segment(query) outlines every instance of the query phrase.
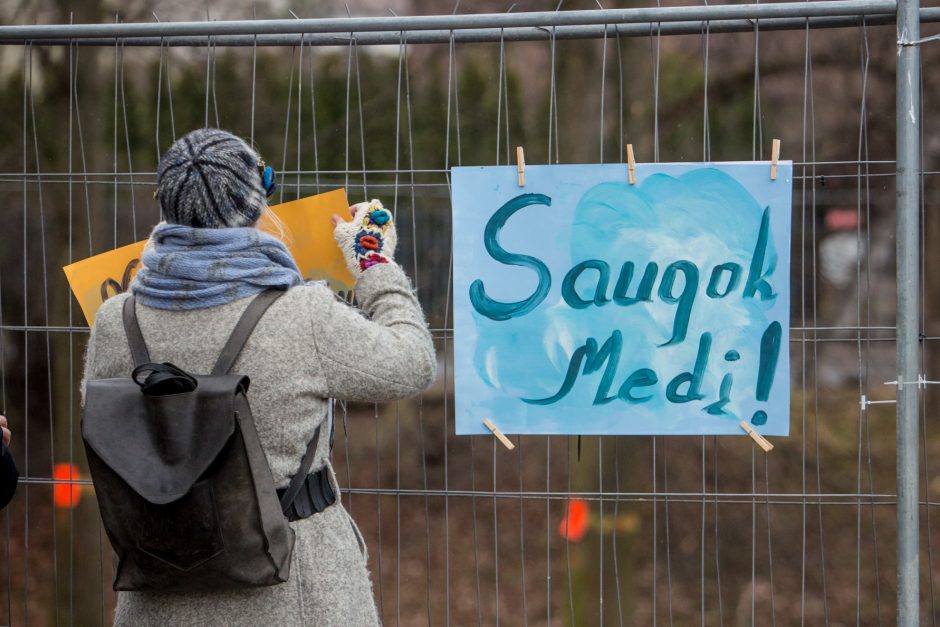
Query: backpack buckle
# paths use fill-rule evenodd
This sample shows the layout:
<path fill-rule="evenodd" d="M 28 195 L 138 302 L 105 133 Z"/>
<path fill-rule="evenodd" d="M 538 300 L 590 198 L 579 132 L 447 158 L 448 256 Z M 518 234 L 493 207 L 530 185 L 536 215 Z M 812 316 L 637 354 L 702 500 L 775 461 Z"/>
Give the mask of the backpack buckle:
<path fill-rule="evenodd" d="M 285 512 L 289 522 L 300 520 L 322 512 L 336 502 L 336 495 L 330 483 L 327 467 L 323 467 L 318 471 L 308 474 L 296 497 Z M 282 498 L 288 488 L 277 489 L 278 498 Z"/>

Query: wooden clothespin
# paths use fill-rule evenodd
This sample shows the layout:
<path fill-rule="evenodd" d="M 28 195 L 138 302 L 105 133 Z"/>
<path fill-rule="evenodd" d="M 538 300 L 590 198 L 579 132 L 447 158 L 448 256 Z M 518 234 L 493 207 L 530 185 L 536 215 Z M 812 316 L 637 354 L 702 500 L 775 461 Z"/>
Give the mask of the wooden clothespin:
<path fill-rule="evenodd" d="M 777 167 L 780 154 L 781 143 L 780 139 L 774 138 L 772 142 L 771 172 L 770 176 L 771 180 L 777 180 Z"/>
<path fill-rule="evenodd" d="M 483 423 L 504 446 L 509 450 L 513 450 L 516 446 L 488 419 L 484 419 Z"/>
<path fill-rule="evenodd" d="M 748 423 L 742 420 L 738 423 L 742 428 L 765 452 L 769 452 L 773 449 L 773 445 L 767 440 L 753 429 Z"/>
<path fill-rule="evenodd" d="M 524 187 L 525 183 L 525 164 L 523 146 L 517 146 L 516 150 L 517 160 L 518 182 L 519 187 Z"/>
<path fill-rule="evenodd" d="M 635 172 L 636 166 L 634 152 L 632 144 L 627 144 L 626 149 L 627 153 L 628 173 L 628 178 L 630 186 L 635 184 Z"/>

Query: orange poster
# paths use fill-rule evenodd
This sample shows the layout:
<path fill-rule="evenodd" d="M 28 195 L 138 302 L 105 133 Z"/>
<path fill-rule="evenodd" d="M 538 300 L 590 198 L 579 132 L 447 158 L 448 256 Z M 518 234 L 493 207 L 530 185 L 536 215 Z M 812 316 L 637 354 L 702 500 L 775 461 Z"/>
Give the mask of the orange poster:
<path fill-rule="evenodd" d="M 332 290 L 336 292 L 351 291 L 356 281 L 347 268 L 343 255 L 335 243 L 331 218 L 333 214 L 348 216 L 349 207 L 345 190 L 338 189 L 332 191 L 276 205 L 271 208 L 286 227 L 284 241 L 294 258 L 305 280 L 327 280 Z M 279 233 L 262 219 L 261 228 L 278 237 Z"/>
<path fill-rule="evenodd" d="M 348 204 L 344 188 L 270 207 L 283 224 L 283 240 L 293 256 L 305 280 L 326 280 L 334 291 L 342 293 L 351 291 L 356 281 L 347 269 L 341 252 L 334 242 L 332 218 L 333 213 L 345 216 L 348 212 Z M 140 264 L 145 240 L 73 263 L 63 268 L 73 292 L 80 305 L 89 325 L 93 323 L 98 308 L 104 300 L 127 290 Z M 262 229 L 278 237 L 282 236 L 281 229 L 263 220 Z"/>
<path fill-rule="evenodd" d="M 145 241 L 142 241 L 112 250 L 63 267 L 73 293 L 78 301 L 89 325 L 93 322 L 98 308 L 104 300 L 126 290 L 140 266 L 140 261 Z"/>

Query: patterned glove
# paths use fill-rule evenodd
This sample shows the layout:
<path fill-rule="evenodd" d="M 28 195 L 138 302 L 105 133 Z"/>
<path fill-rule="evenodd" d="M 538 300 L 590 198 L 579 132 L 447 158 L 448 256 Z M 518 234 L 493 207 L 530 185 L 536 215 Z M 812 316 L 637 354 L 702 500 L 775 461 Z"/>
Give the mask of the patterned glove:
<path fill-rule="evenodd" d="M 340 221 L 334 229 L 334 236 L 346 260 L 347 265 L 354 276 L 358 276 L 370 267 L 392 261 L 397 239 L 396 230 L 390 212 L 385 209 L 379 200 L 374 199 L 369 202 L 358 203 L 352 206 L 353 218 L 350 222 Z"/>

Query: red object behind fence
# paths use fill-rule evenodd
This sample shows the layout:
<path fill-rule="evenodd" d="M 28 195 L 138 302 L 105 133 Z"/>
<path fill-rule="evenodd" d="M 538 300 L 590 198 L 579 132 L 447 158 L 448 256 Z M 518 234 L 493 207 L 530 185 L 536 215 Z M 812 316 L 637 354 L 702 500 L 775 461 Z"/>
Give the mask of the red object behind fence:
<path fill-rule="evenodd" d="M 81 486 L 71 482 L 80 479 L 80 473 L 79 469 L 76 465 L 67 463 L 57 463 L 54 467 L 53 478 L 55 483 L 54 488 L 54 504 L 56 508 L 63 509 L 71 509 L 79 504 L 81 496 Z"/>
<path fill-rule="evenodd" d="M 590 521 L 590 514 L 589 505 L 587 501 L 577 499 L 569 501 L 567 514 L 562 520 L 559 526 L 559 531 L 560 535 L 570 541 L 576 542 L 581 540 L 588 530 Z"/>

